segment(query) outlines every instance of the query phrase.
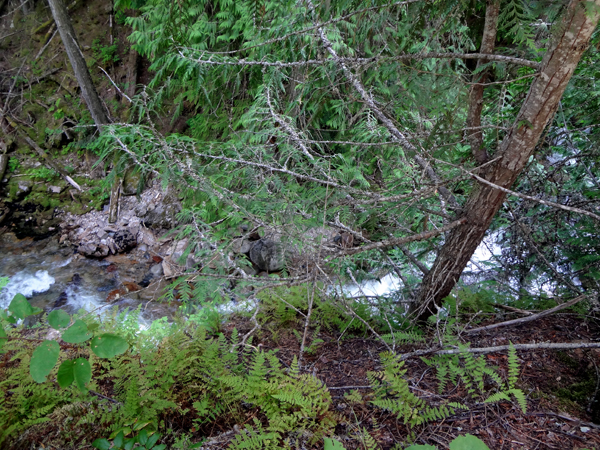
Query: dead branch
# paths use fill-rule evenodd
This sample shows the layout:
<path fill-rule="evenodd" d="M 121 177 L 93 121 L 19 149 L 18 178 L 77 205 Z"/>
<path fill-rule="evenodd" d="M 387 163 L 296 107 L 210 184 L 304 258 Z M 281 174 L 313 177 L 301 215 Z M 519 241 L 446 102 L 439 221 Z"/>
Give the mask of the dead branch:
<path fill-rule="evenodd" d="M 401 360 L 405 360 L 410 358 L 429 354 L 444 355 L 460 354 L 465 352 L 470 353 L 490 353 L 506 351 L 510 349 L 511 345 L 503 345 L 501 346 L 486 347 L 478 348 L 456 349 L 431 349 L 419 350 L 399 355 Z M 512 346 L 517 350 L 539 350 L 543 349 L 562 350 L 569 350 L 583 348 L 600 348 L 600 342 L 584 342 L 576 343 L 543 343 L 521 344 L 513 344 Z"/>
<path fill-rule="evenodd" d="M 343 256 L 355 254 L 370 250 L 378 249 L 382 249 L 399 246 L 411 242 L 429 239 L 444 233 L 464 223 L 467 219 L 463 218 L 441 227 L 437 230 L 430 231 L 417 234 L 410 236 L 399 238 L 393 238 L 359 247 L 344 249 L 339 253 L 330 257 L 329 261 Z"/>
<path fill-rule="evenodd" d="M 589 296 L 585 294 L 574 298 L 571 300 L 548 310 L 543 311 L 537 314 L 530 315 L 530 316 L 498 323 L 486 326 L 480 327 L 465 331 L 466 334 L 473 334 L 501 327 L 524 323 L 539 319 L 543 317 L 554 313 L 560 310 L 570 307 L 584 299 Z"/>

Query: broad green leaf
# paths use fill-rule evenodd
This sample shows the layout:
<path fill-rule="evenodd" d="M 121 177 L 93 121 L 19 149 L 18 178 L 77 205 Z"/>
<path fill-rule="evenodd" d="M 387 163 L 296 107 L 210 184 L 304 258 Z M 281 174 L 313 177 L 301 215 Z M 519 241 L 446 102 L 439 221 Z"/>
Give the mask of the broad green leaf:
<path fill-rule="evenodd" d="M 133 449 L 135 444 L 136 444 L 137 440 L 136 438 L 127 438 L 129 439 L 125 439 L 123 447 L 124 450 L 129 450 Z M 136 447 L 139 448 L 141 447 Z"/>
<path fill-rule="evenodd" d="M 67 360 L 62 363 L 59 367 L 57 375 L 57 380 L 61 388 L 65 388 L 69 386 L 73 383 L 74 379 L 73 367 L 74 367 L 74 360 Z"/>
<path fill-rule="evenodd" d="M 138 440 L 141 445 L 145 446 L 148 440 L 148 435 L 146 430 L 144 429 L 139 433 L 138 438 Z"/>
<path fill-rule="evenodd" d="M 111 446 L 110 442 L 106 439 L 104 438 L 100 438 L 92 442 L 92 446 L 97 449 L 100 450 L 109 450 Z"/>
<path fill-rule="evenodd" d="M 129 346 L 126 340 L 118 336 L 109 333 L 94 337 L 91 344 L 91 349 L 98 357 L 105 358 L 110 358 L 123 353 L 127 350 Z"/>
<path fill-rule="evenodd" d="M 34 350 L 30 364 L 30 373 L 32 377 L 36 382 L 41 383 L 45 382 L 47 377 L 56 364 L 57 362 L 60 350 L 59 344 L 55 341 L 45 340 Z"/>
<path fill-rule="evenodd" d="M 2 349 L 3 345 L 6 343 L 7 339 L 7 335 L 2 325 L 0 325 L 0 349 Z"/>
<path fill-rule="evenodd" d="M 324 450 L 345 450 L 345 447 L 338 441 L 334 439 L 328 438 L 324 438 Z"/>
<path fill-rule="evenodd" d="M 71 343 L 80 343 L 84 342 L 92 337 L 92 333 L 89 332 L 86 324 L 81 320 L 76 320 L 73 325 L 66 330 L 62 335 L 62 339 L 66 342 Z"/>
<path fill-rule="evenodd" d="M 161 445 L 154 446 L 152 450 L 162 450 L 166 449 L 166 444 L 159 444 Z"/>
<path fill-rule="evenodd" d="M 63 311 L 59 309 L 60 310 L 55 310 L 49 313 L 48 317 L 48 321 L 51 327 L 58 330 L 62 328 L 66 328 L 70 322 L 70 315 Z"/>
<path fill-rule="evenodd" d="M 156 432 L 149 437 L 145 445 L 147 449 L 151 449 L 156 443 L 160 437 L 160 433 Z"/>
<path fill-rule="evenodd" d="M 16 294 L 9 305 L 8 309 L 15 317 L 19 319 L 23 319 L 29 316 L 39 314 L 43 310 L 39 308 L 34 308 L 26 298 L 21 294 Z"/>
<path fill-rule="evenodd" d="M 127 426 L 114 431 L 113 432 L 109 437 L 109 439 L 116 439 L 119 434 L 121 434 L 123 437 L 131 433 L 131 428 Z"/>
<path fill-rule="evenodd" d="M 120 448 L 123 446 L 124 440 L 124 435 L 123 430 L 120 430 L 116 436 L 114 438 L 113 443 L 115 447 Z"/>
<path fill-rule="evenodd" d="M 412 445 L 406 449 L 404 450 L 437 450 L 437 448 L 433 446 L 429 445 Z"/>
<path fill-rule="evenodd" d="M 449 450 L 490 450 L 488 446 L 482 441 L 478 438 L 472 435 L 468 434 L 467 435 L 458 437 L 450 443 Z"/>
<path fill-rule="evenodd" d="M 3 319 L 12 324 L 15 324 L 17 321 L 13 315 L 8 315 L 7 310 L 5 309 L 0 309 L 0 319 Z"/>
<path fill-rule="evenodd" d="M 80 390 L 86 392 L 85 386 L 91 379 L 92 373 L 90 364 L 88 360 L 84 358 L 79 358 L 74 361 L 73 371 L 75 382 Z"/>

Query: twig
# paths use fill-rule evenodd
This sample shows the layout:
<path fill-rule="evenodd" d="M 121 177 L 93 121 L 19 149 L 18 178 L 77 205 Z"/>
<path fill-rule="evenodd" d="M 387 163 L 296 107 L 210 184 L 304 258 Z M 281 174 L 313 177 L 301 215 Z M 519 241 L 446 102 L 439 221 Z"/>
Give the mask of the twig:
<path fill-rule="evenodd" d="M 131 103 L 132 103 L 132 99 L 123 92 L 121 90 L 115 83 L 105 70 L 102 67 L 98 66 L 99 69 L 106 75 L 109 80 L 118 91 Z"/>
<path fill-rule="evenodd" d="M 103 395 L 99 393 L 92 390 L 89 390 L 90 393 L 99 397 L 110 401 L 116 404 L 122 404 L 122 403 L 114 399 Z"/>
<path fill-rule="evenodd" d="M 499 304 L 495 304 L 494 307 L 521 314 L 526 316 L 530 316 L 534 314 L 533 312 L 525 310 L 506 305 Z"/>
<path fill-rule="evenodd" d="M 21 134 L 24 139 L 46 163 L 49 167 L 61 174 L 67 182 L 80 191 L 83 191 L 81 187 L 61 168 L 50 159 L 44 150 L 40 147 L 27 135 L 23 132 L 19 130 Z"/>
<path fill-rule="evenodd" d="M 40 58 L 40 57 L 44 52 L 46 49 L 50 44 L 52 40 L 58 31 L 58 29 L 56 29 L 50 38 L 47 42 L 40 50 L 36 56 L 35 55 L 34 61 Z"/>
<path fill-rule="evenodd" d="M 370 324 L 357 314 L 350 308 L 346 305 L 345 305 L 348 310 L 352 315 L 360 320 L 379 340 L 384 344 L 388 351 L 393 352 L 392 349 L 370 325 Z M 347 268 L 347 272 L 350 277 L 353 281 L 358 287 L 361 293 L 364 296 L 362 289 L 349 268 Z M 395 340 L 393 332 L 392 336 Z"/>
<path fill-rule="evenodd" d="M 257 300 L 256 304 L 256 308 L 254 313 L 251 318 L 255 325 L 251 330 L 246 333 L 239 344 L 236 344 L 232 345 L 230 352 L 234 351 L 235 347 L 240 346 L 245 346 L 247 340 L 260 326 L 256 318 L 258 313 L 260 309 L 260 304 Z"/>
<path fill-rule="evenodd" d="M 530 316 L 498 323 L 481 327 L 480 327 L 465 331 L 466 334 L 473 334 L 501 327 L 524 323 L 539 319 L 546 316 L 554 313 L 560 310 L 570 307 L 584 299 L 588 297 L 588 294 L 583 294 L 565 303 L 559 305 L 555 307 Z"/>
<path fill-rule="evenodd" d="M 372 386 L 368 385 L 364 385 L 366 386 L 350 386 L 332 387 L 328 387 L 328 390 L 333 390 L 352 389 L 372 389 Z"/>
<path fill-rule="evenodd" d="M 540 199 L 527 195 L 518 193 L 509 189 L 500 186 L 488 181 L 481 177 L 471 172 L 471 176 L 480 182 L 494 188 L 511 195 L 528 200 L 529 200 L 548 206 L 565 210 L 567 211 L 581 214 L 586 215 L 600 221 L 600 216 L 591 212 L 578 208 L 572 207 L 549 201 Z M 466 170 L 461 168 L 461 170 L 467 171 Z"/>
<path fill-rule="evenodd" d="M 466 218 L 462 218 L 442 227 L 436 230 L 425 232 L 410 236 L 399 238 L 394 238 L 374 243 L 359 247 L 344 249 L 337 254 L 330 257 L 329 261 L 339 258 L 343 256 L 357 254 L 365 251 L 382 249 L 399 246 L 411 242 L 429 239 L 444 233 L 466 222 Z"/>

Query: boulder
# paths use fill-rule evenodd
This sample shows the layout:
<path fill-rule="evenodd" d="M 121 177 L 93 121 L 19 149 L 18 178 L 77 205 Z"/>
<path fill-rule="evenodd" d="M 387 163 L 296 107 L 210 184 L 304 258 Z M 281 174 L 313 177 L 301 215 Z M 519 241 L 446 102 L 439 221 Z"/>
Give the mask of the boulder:
<path fill-rule="evenodd" d="M 249 258 L 261 271 L 272 272 L 283 270 L 285 266 L 285 254 L 284 249 L 280 241 L 276 239 L 267 237 L 256 241 L 249 251 Z"/>
<path fill-rule="evenodd" d="M 116 248 L 118 252 L 125 252 L 133 248 L 137 245 L 137 241 L 136 237 L 128 230 L 120 230 L 115 233 L 113 238 Z"/>

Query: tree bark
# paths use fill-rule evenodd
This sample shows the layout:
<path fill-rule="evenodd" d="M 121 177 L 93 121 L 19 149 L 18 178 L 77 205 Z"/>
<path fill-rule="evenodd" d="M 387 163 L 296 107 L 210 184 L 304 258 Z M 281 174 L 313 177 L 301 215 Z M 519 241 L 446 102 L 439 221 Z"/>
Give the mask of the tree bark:
<path fill-rule="evenodd" d="M 472 86 L 469 97 L 469 108 L 467 120 L 467 126 L 477 128 L 481 126 L 481 116 L 483 105 L 484 84 L 487 80 L 487 70 L 482 73 L 476 74 L 473 81 L 480 84 L 476 84 Z M 492 54 L 494 50 L 496 37 L 500 3 L 500 0 L 492 0 L 487 2 L 486 11 L 485 22 L 480 52 L 484 54 Z M 481 165 L 488 161 L 488 155 L 483 143 L 483 133 L 481 129 L 477 129 L 469 131 L 468 140 L 471 146 L 472 153 L 478 165 Z M 480 59 L 477 64 L 477 68 L 488 61 Z"/>
<path fill-rule="evenodd" d="M 95 88 L 90 75 L 84 58 L 76 39 L 76 35 L 68 15 L 67 9 L 62 0 L 48 0 L 51 10 L 63 43 L 82 93 L 84 99 L 94 121 L 98 128 L 105 124 L 109 123 L 107 115 Z"/>
<path fill-rule="evenodd" d="M 498 153 L 499 159 L 488 167 L 482 175 L 485 180 L 501 187 L 510 188 L 527 163 L 545 127 L 553 116 L 565 89 L 588 43 L 600 17 L 600 1 L 571 0 L 563 19 L 542 62 L 540 73 L 533 82 L 515 121 L 500 146 Z M 429 273 L 424 277 L 418 298 L 412 311 L 421 321 L 436 313 L 443 299 L 449 295 L 471 257 L 482 240 L 495 215 L 506 197 L 506 193 L 488 184 L 478 183 L 461 213 L 465 223 L 453 229 L 449 234 Z"/>

